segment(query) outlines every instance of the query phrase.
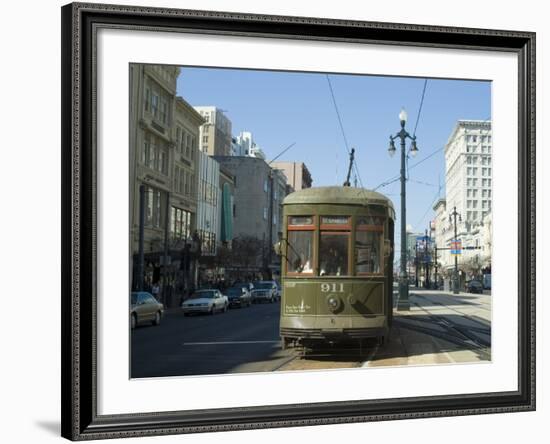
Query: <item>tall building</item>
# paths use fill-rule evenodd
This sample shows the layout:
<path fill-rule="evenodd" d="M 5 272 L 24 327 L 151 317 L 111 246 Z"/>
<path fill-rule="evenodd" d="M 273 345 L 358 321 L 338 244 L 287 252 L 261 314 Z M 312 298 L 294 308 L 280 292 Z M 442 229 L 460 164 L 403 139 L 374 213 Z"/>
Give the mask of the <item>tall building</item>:
<path fill-rule="evenodd" d="M 247 131 L 242 131 L 235 139 L 236 148 L 234 156 L 242 156 L 257 157 L 265 160 L 266 157 L 263 151 L 258 144 L 254 141 L 252 133 Z"/>
<path fill-rule="evenodd" d="M 199 128 L 204 119 L 184 100 L 176 95 L 176 81 L 181 69 L 173 66 L 132 64 L 130 68 L 131 99 L 130 104 L 130 244 L 133 261 L 131 286 L 136 289 L 140 284 L 140 232 L 143 232 L 143 283 L 146 288 L 158 282 L 163 286 L 162 300 L 168 305 L 176 301 L 177 297 L 194 273 L 189 264 L 183 267 L 183 252 L 195 228 L 197 208 L 197 184 Z M 139 224 L 143 215 L 143 226 Z"/>
<path fill-rule="evenodd" d="M 312 187 L 312 178 L 310 173 L 305 164 L 301 162 L 294 162 L 276 161 L 269 164 L 275 169 L 281 170 L 287 178 L 287 183 L 289 186 L 291 192 Z"/>
<path fill-rule="evenodd" d="M 220 164 L 213 158 L 202 152 L 198 152 L 199 162 L 198 203 L 197 221 L 196 225 L 199 236 L 201 240 L 201 256 L 215 256 L 217 252 L 217 246 L 220 236 Z"/>
<path fill-rule="evenodd" d="M 231 122 L 224 112 L 214 106 L 198 106 L 194 108 L 203 118 L 205 122 L 200 128 L 200 143 L 199 147 L 201 151 L 206 153 L 211 156 L 227 156 L 231 155 L 232 149 L 232 126 Z"/>
<path fill-rule="evenodd" d="M 457 211 L 462 214 L 464 221 L 473 224 L 480 223 L 485 216 L 491 211 L 492 185 L 492 142 L 491 121 L 458 120 L 445 148 L 446 174 L 446 199 L 449 210 L 456 207 Z"/>
<path fill-rule="evenodd" d="M 460 216 L 457 217 L 457 239 L 461 241 L 462 247 L 470 247 L 456 259 L 459 265 L 461 282 L 476 276 L 482 268 L 490 264 L 490 253 L 487 249 L 487 224 L 491 225 L 492 193 L 492 134 L 490 121 L 468 120 L 459 120 L 449 138 L 445 148 L 446 176 L 446 199 L 436 202 L 433 209 L 436 213 L 435 224 L 436 241 L 441 248 L 449 247 L 454 237 L 454 217 L 449 216 L 455 209 Z M 444 269 L 450 270 L 454 268 L 455 257 L 445 250 L 438 259 Z"/>
<path fill-rule="evenodd" d="M 246 236 L 251 236 L 263 242 L 265 251 L 269 250 L 269 240 L 272 244 L 279 240 L 279 234 L 282 230 L 282 201 L 286 195 L 286 179 L 284 175 L 270 167 L 263 159 L 259 158 L 246 156 L 240 157 L 226 156 L 220 157 L 216 156 L 215 160 L 219 162 L 223 169 L 229 172 L 234 178 L 233 231 L 233 237 Z"/>

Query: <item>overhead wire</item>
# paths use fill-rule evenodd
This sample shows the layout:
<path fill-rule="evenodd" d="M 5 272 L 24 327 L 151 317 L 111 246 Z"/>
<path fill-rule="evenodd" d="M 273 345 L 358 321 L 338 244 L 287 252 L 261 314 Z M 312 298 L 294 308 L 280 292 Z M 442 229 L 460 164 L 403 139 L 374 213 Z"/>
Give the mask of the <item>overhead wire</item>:
<path fill-rule="evenodd" d="M 349 156 L 351 156 L 351 153 L 348 142 L 345 132 L 343 123 L 341 115 L 339 111 L 331 81 L 329 76 L 327 73 L 326 77 L 331 95 L 332 100 L 337 117 L 340 129 L 343 137 L 346 150 Z M 356 162 L 353 162 L 353 167 L 356 175 L 359 181 L 361 188 L 364 189 L 361 177 Z"/>

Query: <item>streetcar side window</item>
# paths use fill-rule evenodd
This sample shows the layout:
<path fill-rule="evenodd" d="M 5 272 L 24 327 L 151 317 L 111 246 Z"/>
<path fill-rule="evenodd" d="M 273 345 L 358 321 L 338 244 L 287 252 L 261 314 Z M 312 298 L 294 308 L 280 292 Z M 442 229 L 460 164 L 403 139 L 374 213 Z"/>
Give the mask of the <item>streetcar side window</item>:
<path fill-rule="evenodd" d="M 320 276 L 344 276 L 348 275 L 349 233 L 343 232 L 321 232 L 320 236 L 319 255 L 319 261 L 320 267 L 319 272 Z"/>
<path fill-rule="evenodd" d="M 313 274 L 313 237 L 314 231 L 310 230 L 299 230 L 297 231 L 289 231 L 288 234 L 287 257 L 288 261 L 287 266 L 288 273 Z"/>

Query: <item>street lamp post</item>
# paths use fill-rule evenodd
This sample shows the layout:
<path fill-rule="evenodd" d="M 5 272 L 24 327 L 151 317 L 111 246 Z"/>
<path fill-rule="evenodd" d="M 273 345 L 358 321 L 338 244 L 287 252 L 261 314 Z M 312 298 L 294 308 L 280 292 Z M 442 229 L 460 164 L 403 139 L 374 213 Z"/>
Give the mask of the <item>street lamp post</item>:
<path fill-rule="evenodd" d="M 408 277 L 406 267 L 407 256 L 406 243 L 406 158 L 405 143 L 407 138 L 412 140 L 410 152 L 413 157 L 417 154 L 418 150 L 416 144 L 416 137 L 411 135 L 405 130 L 405 126 L 407 119 L 407 113 L 403 108 L 399 115 L 401 130 L 394 136 L 390 136 L 390 145 L 388 151 L 391 157 L 394 155 L 396 150 L 394 140 L 399 138 L 401 150 L 401 168 L 400 172 L 401 188 L 401 252 L 400 263 L 399 286 L 399 298 L 397 308 L 400 311 L 406 311 L 410 310 Z"/>
<path fill-rule="evenodd" d="M 454 295 L 459 293 L 458 265 L 458 255 L 455 250 L 454 261 L 453 291 Z M 454 221 L 454 236 L 455 248 L 456 250 L 457 244 L 457 216 L 459 217 L 459 221 L 462 221 L 461 215 L 456 211 L 456 205 L 449 217 L 450 221 Z"/>

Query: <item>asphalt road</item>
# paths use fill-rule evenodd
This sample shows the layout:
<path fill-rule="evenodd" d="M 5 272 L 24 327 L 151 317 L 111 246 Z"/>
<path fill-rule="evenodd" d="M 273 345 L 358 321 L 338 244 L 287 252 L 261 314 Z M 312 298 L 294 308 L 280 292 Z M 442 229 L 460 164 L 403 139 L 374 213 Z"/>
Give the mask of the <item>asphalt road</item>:
<path fill-rule="evenodd" d="M 218 313 L 214 315 L 196 315 L 184 317 L 181 312 L 165 314 L 160 326 L 140 326 L 132 332 L 131 363 L 131 378 L 195 375 L 208 375 L 240 372 L 244 373 L 276 370 L 293 357 L 292 351 L 281 351 L 279 336 L 279 325 L 280 303 L 265 304 L 254 304 L 250 307 L 230 309 L 225 313 Z"/>
<path fill-rule="evenodd" d="M 225 314 L 185 316 L 180 312 L 167 313 L 159 326 L 141 326 L 132 331 L 131 364 L 131 378 L 201 375 L 279 371 L 330 369 L 360 367 L 457 363 L 487 361 L 491 360 L 491 295 L 456 294 L 411 288 L 410 295 L 411 311 L 394 311 L 394 326 L 388 342 L 384 347 L 369 345 L 359 355 L 357 351 L 345 349 L 323 349 L 310 352 L 303 357 L 298 350 L 281 350 L 279 338 L 279 326 L 280 304 L 255 304 L 250 307 L 231 309 Z"/>

